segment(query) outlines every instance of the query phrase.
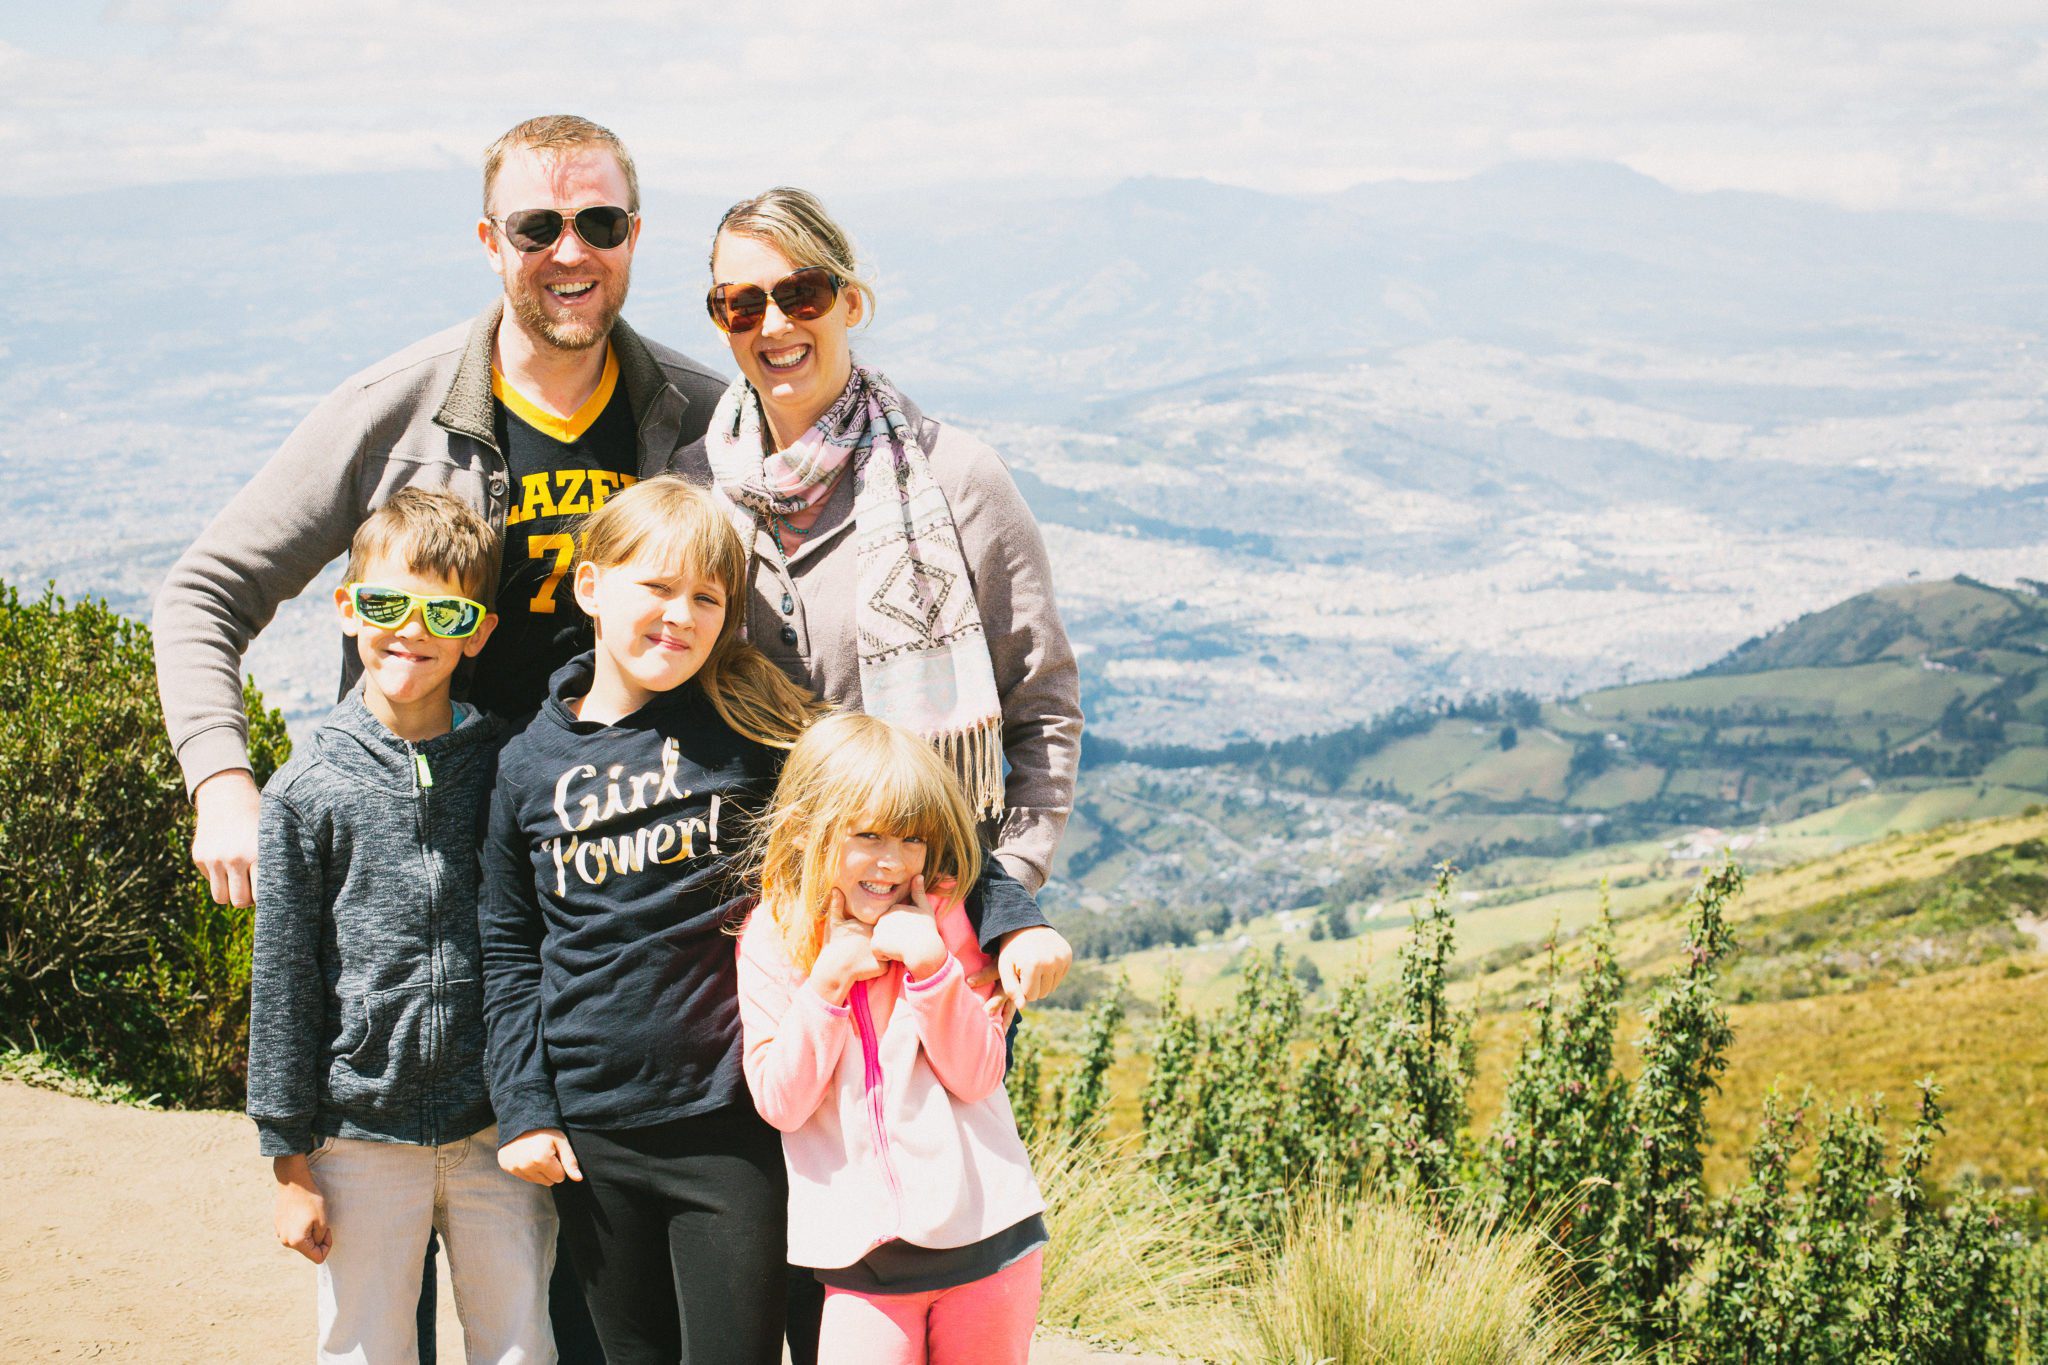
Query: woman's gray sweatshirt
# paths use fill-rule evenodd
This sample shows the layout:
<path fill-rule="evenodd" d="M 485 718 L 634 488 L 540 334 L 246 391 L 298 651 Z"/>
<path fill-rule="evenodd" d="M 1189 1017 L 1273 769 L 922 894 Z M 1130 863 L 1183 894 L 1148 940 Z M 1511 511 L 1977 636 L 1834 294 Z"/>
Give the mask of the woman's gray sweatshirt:
<path fill-rule="evenodd" d="M 359 690 L 348 695 L 264 789 L 261 811 L 247 1103 L 266 1156 L 308 1152 L 322 1135 L 432 1145 L 471 1135 L 494 1122 L 486 1081 L 478 924 L 478 841 L 504 727 L 489 716 L 473 715 L 447 734 L 417 745 L 398 738 L 366 708 Z"/>

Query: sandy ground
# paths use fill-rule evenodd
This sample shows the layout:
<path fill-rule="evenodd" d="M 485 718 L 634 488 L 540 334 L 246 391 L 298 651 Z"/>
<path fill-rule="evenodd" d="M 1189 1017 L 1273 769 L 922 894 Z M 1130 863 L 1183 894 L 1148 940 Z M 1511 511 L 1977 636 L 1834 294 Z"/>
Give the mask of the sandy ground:
<path fill-rule="evenodd" d="M 311 1265 L 276 1245 L 270 1233 L 270 1184 L 248 1121 L 232 1115 L 155 1112 L 95 1103 L 0 1080 L 0 1360 L 16 1365 L 34 1362 L 266 1363 L 310 1360 L 312 1354 L 314 1274 Z M 1164 1365 L 1155 1358 L 1101 1353 L 1073 1341 L 1044 1339 L 1033 1350 L 1033 1365 L 1081 1365 L 1085 1362 Z M 452 1365 L 464 1357 L 443 1267 L 439 1359 Z"/>

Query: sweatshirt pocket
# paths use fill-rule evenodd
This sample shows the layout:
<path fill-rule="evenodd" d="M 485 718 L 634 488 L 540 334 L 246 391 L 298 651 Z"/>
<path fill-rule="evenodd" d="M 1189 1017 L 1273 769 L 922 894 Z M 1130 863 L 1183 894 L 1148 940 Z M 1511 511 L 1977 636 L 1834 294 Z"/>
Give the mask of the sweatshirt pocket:
<path fill-rule="evenodd" d="M 329 1094 L 337 1104 L 385 1107 L 416 1086 L 426 1061 L 426 1035 L 431 1013 L 431 986 L 423 984 L 367 994 L 358 1001 L 343 1001 L 343 1041 L 328 1069 Z"/>

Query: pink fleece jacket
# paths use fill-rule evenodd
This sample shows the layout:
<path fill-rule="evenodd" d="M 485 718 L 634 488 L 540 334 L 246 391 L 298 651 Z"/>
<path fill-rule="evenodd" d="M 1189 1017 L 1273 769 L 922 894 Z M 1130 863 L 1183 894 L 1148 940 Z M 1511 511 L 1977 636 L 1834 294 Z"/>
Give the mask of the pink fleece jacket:
<path fill-rule="evenodd" d="M 788 1258 L 794 1264 L 817 1268 L 845 1268 L 891 1238 L 930 1248 L 964 1247 L 1045 1210 L 1003 1087 L 1005 1036 L 983 1007 L 994 987 L 970 988 L 966 979 L 986 964 L 963 908 L 950 900 L 940 904 L 936 921 L 951 956 L 933 976 L 911 982 L 901 964 L 852 990 L 845 1005 L 829 1005 L 791 964 L 765 908 L 752 913 L 740 938 L 738 970 L 745 1075 L 761 1116 L 781 1131 L 789 1181 Z"/>

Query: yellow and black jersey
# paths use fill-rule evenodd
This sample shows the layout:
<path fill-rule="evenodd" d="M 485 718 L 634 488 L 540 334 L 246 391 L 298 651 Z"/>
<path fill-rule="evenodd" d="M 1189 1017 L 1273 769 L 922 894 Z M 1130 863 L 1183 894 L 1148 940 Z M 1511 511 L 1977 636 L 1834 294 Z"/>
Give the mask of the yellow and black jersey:
<path fill-rule="evenodd" d="M 503 561 L 495 607 L 501 620 L 471 675 L 470 700 L 489 712 L 509 716 L 524 714 L 541 704 L 551 672 L 592 644 L 589 622 L 573 600 L 571 572 L 575 555 L 574 531 L 580 518 L 602 506 L 611 494 L 637 481 L 638 460 L 635 422 L 614 354 L 608 352 L 599 386 L 577 412 L 564 418 L 545 411 L 517 391 L 493 368 L 495 435 L 511 476 Z"/>

